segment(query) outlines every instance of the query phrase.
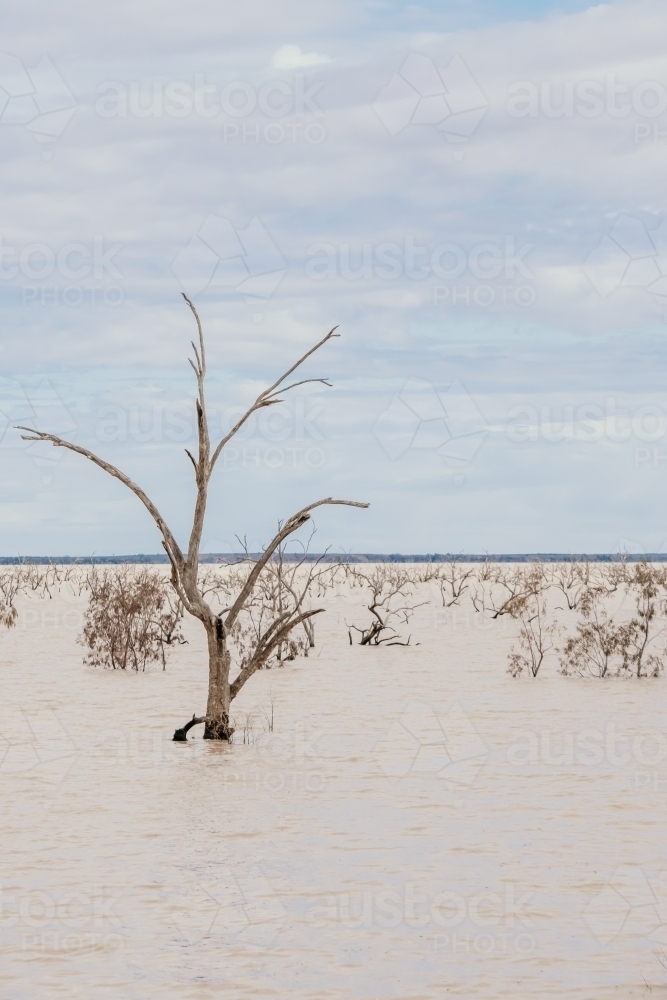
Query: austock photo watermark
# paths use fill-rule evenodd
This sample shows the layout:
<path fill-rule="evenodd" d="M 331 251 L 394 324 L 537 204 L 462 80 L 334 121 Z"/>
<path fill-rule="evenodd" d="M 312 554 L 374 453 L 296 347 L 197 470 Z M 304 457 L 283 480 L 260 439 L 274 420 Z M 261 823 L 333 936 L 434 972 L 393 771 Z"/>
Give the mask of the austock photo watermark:
<path fill-rule="evenodd" d="M 206 941 L 222 947 L 239 946 L 251 953 L 257 954 L 272 948 L 285 924 L 288 914 L 283 902 L 260 865 L 221 864 L 214 867 L 214 873 L 209 878 L 171 887 L 164 911 L 165 922 L 176 930 L 180 937 L 190 945 Z"/>
<path fill-rule="evenodd" d="M 19 633 L 32 633 L 39 632 L 49 634 L 64 632 L 74 636 L 80 633 L 84 624 L 84 614 L 83 607 L 43 607 L 23 606 L 15 626 Z"/>
<path fill-rule="evenodd" d="M 667 870 L 650 872 L 635 864 L 623 864 L 616 868 L 605 883 L 592 895 L 583 911 L 583 919 L 589 931 L 603 948 L 610 948 L 622 937 L 633 939 L 651 949 L 654 955 L 664 954 L 667 949 Z"/>
<path fill-rule="evenodd" d="M 598 295 L 606 299 L 616 293 L 651 295 L 665 318 L 667 318 L 667 216 L 658 224 L 648 228 L 641 218 L 620 213 L 602 236 L 597 246 L 590 251 L 583 264 L 583 271 Z"/>
<path fill-rule="evenodd" d="M 506 882 L 496 890 L 475 892 L 468 896 L 445 889 L 433 890 L 412 881 L 403 885 L 372 890 L 356 890 L 321 896 L 306 912 L 305 918 L 308 925 L 317 930 L 339 926 L 347 930 L 383 932 L 402 927 L 427 939 L 434 955 L 476 955 L 480 957 L 513 954 L 527 956 L 536 950 L 535 922 L 531 909 L 534 904 L 534 894 L 510 882 Z"/>
<path fill-rule="evenodd" d="M 412 881 L 375 890 L 362 889 L 324 893 L 304 901 L 306 906 L 293 913 L 262 867 L 224 864 L 211 878 L 172 889 L 165 911 L 166 920 L 191 944 L 206 941 L 223 946 L 240 945 L 249 952 L 259 953 L 278 946 L 280 933 L 288 926 L 302 925 L 309 934 L 334 930 L 382 935 L 398 928 L 417 935 L 435 956 L 461 955 L 485 957 L 503 954 L 525 956 L 535 952 L 537 945 L 533 912 L 534 894 L 511 882 L 504 882 L 495 889 L 473 892 L 468 896 L 442 888 L 435 890 Z"/>
<path fill-rule="evenodd" d="M 252 414 L 235 436 L 234 441 L 223 450 L 220 460 L 225 469 L 278 468 L 296 468 L 319 469 L 327 462 L 325 439 L 320 423 L 325 407 L 305 397 L 296 397 Z M 192 404 L 176 403 L 149 407 L 133 406 L 126 407 L 109 403 L 99 408 L 96 413 L 94 431 L 95 439 L 102 443 L 189 443 L 197 440 L 196 420 Z M 246 411 L 242 406 L 219 408 L 214 404 L 208 407 L 209 431 L 212 436 L 225 437 Z"/>
<path fill-rule="evenodd" d="M 29 459 L 39 472 L 42 486 L 51 486 L 56 468 L 64 460 L 64 449 L 57 449 L 37 441 L 25 441 L 17 425 L 47 431 L 71 441 L 81 432 L 75 409 L 65 401 L 51 380 L 45 376 L 37 376 L 27 380 L 20 380 L 0 377 L 0 448 L 18 450 Z"/>
<path fill-rule="evenodd" d="M 5 881 L 0 887 L 0 939 L 28 954 L 37 953 L 72 954 L 91 952 L 115 953 L 124 948 L 127 940 L 120 908 L 122 894 L 115 888 L 98 884 L 55 887 L 38 885 L 30 887 Z"/>
<path fill-rule="evenodd" d="M 125 299 L 122 275 L 116 257 L 123 248 L 122 244 L 109 241 L 103 234 L 97 234 L 84 241 L 74 241 L 57 245 L 40 241 L 19 247 L 0 236 L 0 286 L 16 290 L 21 306 L 119 306 Z"/>
<path fill-rule="evenodd" d="M 211 213 L 205 219 L 186 245 L 178 252 L 170 267 L 187 295 L 194 297 L 204 291 L 242 295 L 247 302 L 259 302 L 272 296 L 286 273 L 288 264 L 263 224 L 256 216 L 245 227 L 235 227 L 229 219 Z"/>
<path fill-rule="evenodd" d="M 230 794 L 258 791 L 267 792 L 271 795 L 289 795 L 299 793 L 312 797 L 324 792 L 333 778 L 327 762 L 332 750 L 331 741 L 326 734 L 303 721 L 298 721 L 285 733 L 274 727 L 274 717 L 277 707 L 266 702 L 250 710 L 233 712 L 234 744 L 237 749 L 222 780 Z"/>
<path fill-rule="evenodd" d="M 15 425 L 23 425 L 52 433 L 71 441 L 83 439 L 90 431 L 97 444 L 150 444 L 187 445 L 197 441 L 195 413 L 192 403 L 178 402 L 151 405 L 105 403 L 85 417 L 68 404 L 50 379 L 37 377 L 25 382 L 14 379 L 0 379 L 0 447 L 21 452 L 38 468 L 43 486 L 52 486 L 54 474 L 68 453 L 47 443 L 25 441 Z M 219 458 L 226 470 L 320 469 L 329 461 L 324 425 L 325 406 L 306 396 L 296 396 L 277 405 L 252 414 Z M 246 412 L 243 406 L 216 406 L 214 402 L 208 409 L 209 429 L 212 436 L 223 438 Z"/>
<path fill-rule="evenodd" d="M 441 593 L 436 588 L 432 588 L 432 603 L 431 620 L 433 627 L 439 631 L 444 631 L 457 635 L 467 634 L 471 632 L 491 633 L 495 636 L 515 635 L 516 625 L 509 614 L 503 615 L 494 620 L 491 616 L 479 612 L 469 607 L 461 607 L 457 601 L 453 602 L 447 606 L 437 606 L 441 601 Z M 468 595 L 464 592 L 463 597 L 464 601 Z"/>
<path fill-rule="evenodd" d="M 667 118 L 663 119 L 667 110 L 667 86 L 659 80 L 644 80 L 633 84 L 617 77 L 616 73 L 608 72 L 600 79 L 549 79 L 538 81 L 516 81 L 508 87 L 506 109 L 512 119 L 530 118 L 599 120 L 605 118 L 616 121 L 632 120 L 634 143 L 651 140 L 655 143 L 667 137 Z"/>
<path fill-rule="evenodd" d="M 270 701 L 248 710 L 232 710 L 232 723 L 234 728 L 233 749 L 222 779 L 231 794 L 260 790 L 273 794 L 291 794 L 299 792 L 312 796 L 325 791 L 328 773 L 325 764 L 332 747 L 323 733 L 303 721 L 297 721 L 289 732 L 283 732 L 273 723 L 279 708 Z M 50 803 L 60 791 L 70 769 L 74 766 L 79 749 L 64 714 L 54 709 L 41 709 L 30 715 L 18 706 L 7 703 L 0 713 L 0 773 L 6 778 L 26 778 L 42 783 L 46 797 Z M 181 758 L 182 749 L 164 729 L 153 731 L 118 728 L 102 728 L 88 744 L 90 755 L 99 767 L 113 769 L 120 765 L 137 770 L 160 768 Z M 187 745 L 191 753 L 208 753 L 212 746 L 202 739 L 190 738 Z M 77 609 L 75 617 L 67 618 L 65 627 L 71 632 L 80 631 L 84 616 Z M 63 627 L 60 619 L 52 618 L 49 623 L 54 629 Z M 17 623 L 19 629 L 26 610 L 22 606 Z M 34 628 L 37 623 L 32 623 L 24 628 Z M 85 596 L 78 604 L 85 604 Z"/>
<path fill-rule="evenodd" d="M 373 104 L 374 111 L 391 136 L 397 136 L 410 126 L 430 126 L 450 143 L 455 145 L 455 160 L 463 159 L 465 145 L 478 127 L 488 108 L 488 101 L 461 56 L 457 53 L 444 65 L 437 65 L 430 57 L 414 52 L 409 54 L 377 94 Z"/>
<path fill-rule="evenodd" d="M 667 411 L 656 403 L 646 403 L 632 407 L 619 405 L 618 397 L 609 396 L 602 401 L 594 403 L 547 405 L 518 404 L 509 410 L 505 426 L 507 438 L 513 443 L 520 444 L 539 441 L 551 443 L 563 442 L 629 444 L 633 447 L 633 464 L 635 468 L 663 468 L 667 462 L 667 447 L 661 444 L 667 435 Z"/>
<path fill-rule="evenodd" d="M 45 805 L 49 806 L 64 789 L 64 782 L 80 751 L 63 713 L 54 709 L 42 709 L 30 716 L 18 706 L 6 705 L 0 714 L 0 772 L 5 778 L 26 778 L 44 785 Z M 119 765 L 136 770 L 160 768 L 177 758 L 178 749 L 168 733 L 118 728 L 102 728 L 87 745 L 89 754 L 99 767 L 113 769 Z M 30 608 L 20 607 L 16 629 L 30 631 L 43 626 L 49 635 L 67 629 L 72 639 L 81 634 L 85 597 L 78 602 L 79 608 L 70 607 L 60 614 L 47 615 L 46 619 L 31 617 Z M 58 601 L 63 600 L 63 587 L 58 594 Z"/>
<path fill-rule="evenodd" d="M 43 159 L 47 162 L 52 158 L 54 146 L 71 120 L 76 110 L 76 100 L 49 55 L 44 55 L 33 65 L 28 65 L 15 55 L 0 52 L 0 126 L 25 128 L 41 146 Z"/>
<path fill-rule="evenodd" d="M 431 704 L 414 700 L 409 702 L 405 710 L 376 744 L 373 753 L 374 759 L 383 774 L 394 784 L 409 776 L 413 779 L 438 777 L 443 783 L 443 790 L 462 791 L 473 784 L 487 761 L 489 750 L 472 721 L 458 703 L 453 704 L 445 714 L 438 714 Z"/>
<path fill-rule="evenodd" d="M 6 701 L 0 710 L 0 770 L 6 779 L 9 775 L 30 776 L 56 786 L 60 784 L 72 765 L 77 746 L 68 729 L 64 724 L 58 712 L 51 708 L 38 709 L 29 713 L 19 706 Z"/>
<path fill-rule="evenodd" d="M 417 378 L 411 378 L 380 413 L 373 426 L 373 434 L 390 460 L 395 461 L 410 453 L 423 454 L 435 454 L 444 467 L 452 472 L 457 486 L 463 482 L 463 474 L 475 457 L 486 437 L 489 429 L 476 404 L 459 380 L 455 380 L 442 392 L 430 382 Z"/>
<path fill-rule="evenodd" d="M 443 242 L 433 248 L 421 244 L 416 236 L 406 235 L 401 242 L 366 243 L 355 246 L 349 243 L 336 244 L 321 242 L 312 244 L 306 249 L 305 277 L 319 283 L 348 282 L 406 282 L 425 283 L 429 300 L 433 305 L 474 306 L 483 308 L 514 305 L 524 308 L 534 305 L 537 295 L 534 286 L 534 275 L 525 260 L 536 245 L 521 241 L 513 235 L 506 235 L 502 244 L 484 241 L 467 248 L 451 242 Z"/>
<path fill-rule="evenodd" d="M 629 733 L 611 719 L 599 726 L 580 730 L 551 731 L 545 730 L 523 732 L 513 739 L 507 749 L 506 760 L 514 768 L 520 769 L 535 765 L 549 768 L 574 767 L 585 773 L 592 773 L 595 768 L 622 774 L 629 791 L 634 794 L 667 796 L 667 734 L 659 729 L 647 729 L 642 732 Z"/>
<path fill-rule="evenodd" d="M 100 119 L 194 119 L 204 122 L 216 121 L 220 125 L 223 144 L 259 145 L 302 144 L 317 146 L 326 140 L 327 133 L 322 121 L 325 116 L 316 99 L 324 81 L 309 79 L 301 72 L 257 84 L 242 80 L 235 80 L 222 84 L 208 80 L 206 74 L 199 72 L 190 80 L 106 81 L 97 88 L 95 112 Z"/>

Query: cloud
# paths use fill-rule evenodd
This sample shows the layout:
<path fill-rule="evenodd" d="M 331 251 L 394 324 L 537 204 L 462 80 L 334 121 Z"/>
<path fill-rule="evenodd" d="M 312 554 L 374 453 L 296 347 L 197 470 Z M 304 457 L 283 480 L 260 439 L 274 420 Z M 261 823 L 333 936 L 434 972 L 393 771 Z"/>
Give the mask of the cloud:
<path fill-rule="evenodd" d="M 323 65 L 331 62 L 331 59 L 327 56 L 316 53 L 302 53 L 298 46 L 288 44 L 282 46 L 274 55 L 272 61 L 272 67 L 282 70 L 289 70 Z"/>
<path fill-rule="evenodd" d="M 28 73 L 47 57 L 77 106 L 46 164 L 28 128 L 2 123 L 0 287 L 5 335 L 0 344 L 3 377 L 49 384 L 65 400 L 72 385 L 84 412 L 80 441 L 93 442 L 97 410 L 127 397 L 140 407 L 144 391 L 191 399 L 186 358 L 192 329 L 179 292 L 193 291 L 206 329 L 209 370 L 220 388 L 221 405 L 239 405 L 337 322 L 343 336 L 309 364 L 307 375 L 331 375 L 336 388 L 325 395 L 329 433 L 320 470 L 305 465 L 253 466 L 248 449 L 228 469 L 239 495 L 229 499 L 235 530 L 212 523 L 210 537 L 232 537 L 250 517 L 260 537 L 275 523 L 274 511 L 247 507 L 249 483 L 269 490 L 283 513 L 299 506 L 303 493 L 349 490 L 375 502 L 364 522 L 332 514 L 328 539 L 365 548 L 510 547 L 613 545 L 614 536 L 638 537 L 632 507 L 614 486 L 621 478 L 631 500 L 645 495 L 648 534 L 659 524 L 660 455 L 636 456 L 632 443 L 508 442 L 504 431 L 489 431 L 459 483 L 428 442 L 453 431 L 439 414 L 425 430 L 434 435 L 389 461 L 372 428 L 411 378 L 440 393 L 459 380 L 489 427 L 500 426 L 520 400 L 538 409 L 567 389 L 579 393 L 572 406 L 632 396 L 634 408 L 661 403 L 652 374 L 665 364 L 663 234 L 667 209 L 661 160 L 667 114 L 653 114 L 661 99 L 663 28 L 664 10 L 656 0 L 607 4 L 539 20 L 484 20 L 479 7 L 468 27 L 454 27 L 437 11 L 428 22 L 415 7 L 371 8 L 328 2 L 310 4 L 302 22 L 288 3 L 234 9 L 223 29 L 213 0 L 198 0 L 188 14 L 144 0 L 132 8 L 134 29 L 118 48 L 123 17 L 92 18 L 87 8 L 70 0 L 35 26 L 18 7 L 7 23 L 2 48 Z M 100 474 L 64 457 L 47 492 L 29 455 L 8 448 L 9 430 L 2 445 L 6 497 L 33 496 L 39 514 L 11 506 L 17 548 L 47 550 L 56 514 L 64 528 L 57 544 L 99 551 L 139 548 L 149 528 Z M 175 443 L 112 442 L 117 460 L 157 490 L 171 475 Z M 185 526 L 190 486 L 185 479 L 165 500 Z M 79 529 L 86 502 L 72 504 L 68 476 L 97 513 Z M 459 114 L 465 143 L 450 143 L 445 125 Z M 373 107 L 393 80 L 395 102 L 379 102 L 391 129 Z M 626 240 L 626 230 L 648 236 L 647 249 Z M 109 115 L 101 102 L 115 92 Z M 395 517 L 390 504 L 412 516 Z"/>

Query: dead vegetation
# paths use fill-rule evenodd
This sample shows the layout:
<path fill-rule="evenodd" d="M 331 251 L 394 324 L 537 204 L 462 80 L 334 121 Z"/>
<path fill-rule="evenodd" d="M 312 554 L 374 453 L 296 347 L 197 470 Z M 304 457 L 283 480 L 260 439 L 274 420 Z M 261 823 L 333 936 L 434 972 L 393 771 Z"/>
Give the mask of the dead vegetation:
<path fill-rule="evenodd" d="M 412 620 L 417 610 L 429 603 L 451 610 L 464 602 L 492 628 L 500 620 L 517 622 L 515 643 L 508 653 L 508 674 L 536 678 L 549 659 L 563 676 L 644 678 L 662 675 L 667 661 L 667 565 L 621 560 L 604 564 L 576 561 L 548 564 L 466 564 L 457 558 L 445 563 L 405 564 L 365 564 L 310 556 L 308 542 L 288 552 L 287 546 L 294 524 L 279 525 L 278 541 L 257 558 L 244 552 L 235 564 L 198 566 L 196 588 L 215 620 L 224 623 L 226 652 L 237 666 L 237 677 L 229 682 L 230 703 L 255 671 L 279 668 L 312 652 L 316 645 L 315 619 L 324 609 L 328 595 L 364 601 L 369 620 L 343 615 L 349 644 L 373 648 L 415 645 Z M 18 621 L 17 598 L 21 595 L 49 600 L 58 594 L 88 599 L 80 641 L 86 649 L 86 664 L 141 672 L 156 664 L 165 669 L 169 652 L 184 641 L 182 627 L 186 607 L 164 571 L 156 568 L 40 565 L 23 563 L 0 570 L 0 626 L 11 629 Z M 190 721 L 179 733 L 198 723 Z"/>
<path fill-rule="evenodd" d="M 354 565 L 347 565 L 348 581 L 352 589 L 359 588 L 366 592 L 371 619 L 366 625 L 360 626 L 353 624 L 348 625 L 349 643 L 353 644 L 353 631 L 357 634 L 359 645 L 375 647 L 385 644 L 391 646 L 410 644 L 411 636 L 405 642 L 396 630 L 395 625 L 407 625 L 416 609 L 427 602 L 417 602 L 414 597 L 418 582 L 414 572 L 391 564 L 379 564 L 370 569 L 361 569 Z"/>
<path fill-rule="evenodd" d="M 90 594 L 80 642 L 88 649 L 84 661 L 87 665 L 113 669 L 143 671 L 152 663 L 160 662 L 164 671 L 166 665 L 165 647 L 185 643 L 180 627 L 183 614 L 182 604 L 172 596 L 164 577 L 157 570 L 124 566 L 114 570 L 94 568 L 87 575 L 87 584 Z"/>

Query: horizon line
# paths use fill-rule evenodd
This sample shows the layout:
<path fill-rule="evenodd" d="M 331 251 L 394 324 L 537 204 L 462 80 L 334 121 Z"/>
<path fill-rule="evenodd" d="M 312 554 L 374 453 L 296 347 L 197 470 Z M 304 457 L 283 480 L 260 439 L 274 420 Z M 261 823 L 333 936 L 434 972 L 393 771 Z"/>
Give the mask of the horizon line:
<path fill-rule="evenodd" d="M 566 562 L 570 561 L 613 562 L 625 560 L 633 562 L 667 562 L 667 553 L 552 553 L 436 553 L 338 553 L 285 553 L 283 557 L 288 562 L 304 561 L 309 562 L 321 561 L 329 563 L 341 562 L 398 563 L 461 562 Z M 36 564 L 40 565 L 147 564 L 167 565 L 169 561 L 165 553 L 144 554 L 139 553 L 126 555 L 48 556 L 0 556 L 0 565 Z M 250 553 L 216 553 L 200 554 L 199 564 L 224 564 L 259 558 L 262 552 Z"/>

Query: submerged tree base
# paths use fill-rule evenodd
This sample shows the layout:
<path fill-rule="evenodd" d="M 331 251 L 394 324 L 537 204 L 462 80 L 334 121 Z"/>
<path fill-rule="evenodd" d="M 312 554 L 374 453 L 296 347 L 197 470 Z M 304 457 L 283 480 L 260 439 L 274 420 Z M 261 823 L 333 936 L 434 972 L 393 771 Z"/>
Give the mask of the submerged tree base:
<path fill-rule="evenodd" d="M 229 742 L 234 732 L 234 728 L 230 726 L 228 715 L 223 714 L 220 718 L 206 722 L 204 734 L 204 739 L 213 740 L 221 740 Z"/>
<path fill-rule="evenodd" d="M 209 720 L 206 716 L 202 717 L 197 717 L 193 715 L 192 719 L 184 726 L 175 730 L 172 741 L 181 742 L 187 742 L 187 733 L 194 726 L 200 724 L 205 723 L 204 739 L 213 740 L 230 741 L 234 732 L 234 728 L 230 726 L 228 714 L 223 714 L 221 717 L 215 720 Z"/>

